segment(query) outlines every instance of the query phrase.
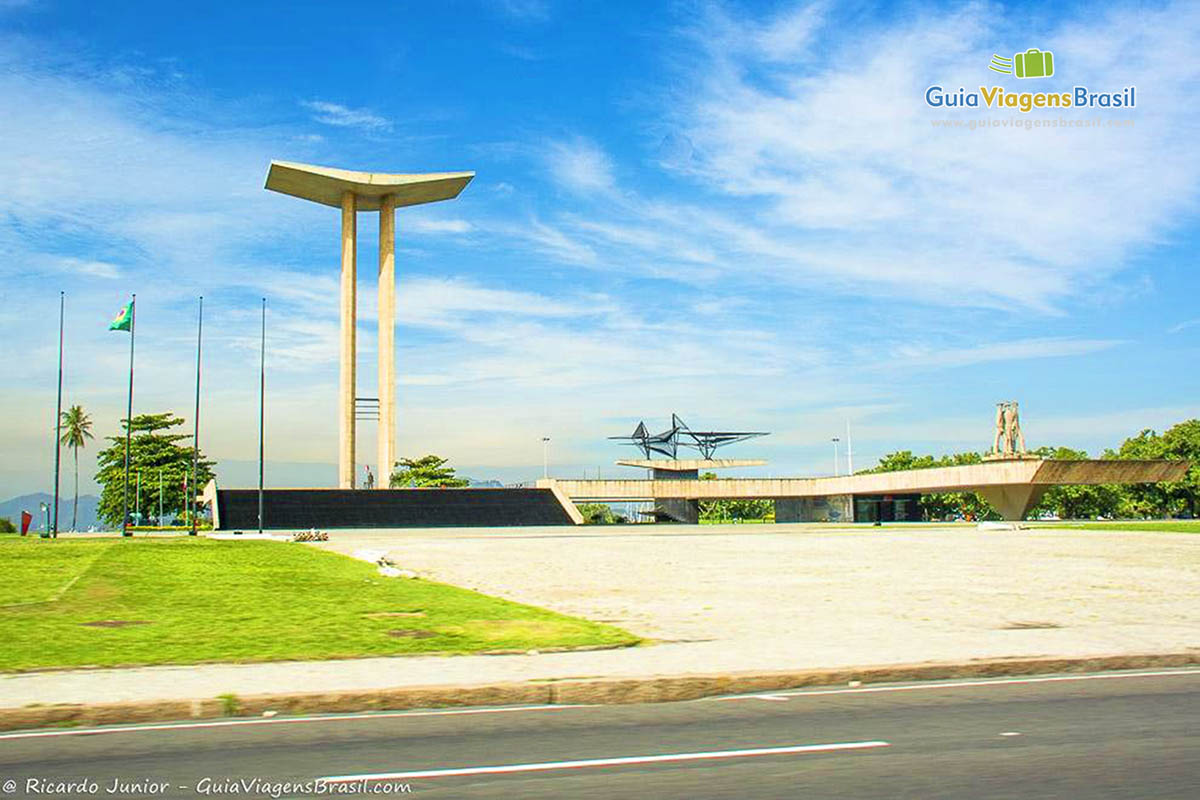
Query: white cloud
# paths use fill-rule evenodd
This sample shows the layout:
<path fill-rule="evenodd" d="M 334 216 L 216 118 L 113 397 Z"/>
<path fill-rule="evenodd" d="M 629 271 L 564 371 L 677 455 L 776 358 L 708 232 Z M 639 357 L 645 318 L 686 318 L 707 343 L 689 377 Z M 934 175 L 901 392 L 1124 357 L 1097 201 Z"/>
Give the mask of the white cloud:
<path fill-rule="evenodd" d="M 1178 333 L 1190 328 L 1200 325 L 1200 318 L 1197 318 L 1181 322 L 1172 326 L 1168 329 L 1168 333 Z"/>
<path fill-rule="evenodd" d="M 611 191 L 614 185 L 613 166 L 607 154 L 592 141 L 578 137 L 568 141 L 551 142 L 546 148 L 546 159 L 552 180 L 572 191 L 583 194 L 605 194 Z"/>
<path fill-rule="evenodd" d="M 380 132 L 390 130 L 393 124 L 387 119 L 366 108 L 352 108 L 336 103 L 320 100 L 300 101 L 301 106 L 313 112 L 313 119 L 318 122 L 332 126 L 357 128 L 372 132 Z"/>
<path fill-rule="evenodd" d="M 1056 313 L 1077 300 L 1101 296 L 1132 255 L 1159 245 L 1164 235 L 1194 215 L 1200 178 L 1200 154 L 1190 142 L 1200 109 L 1181 101 L 1200 77 L 1200 63 L 1189 56 L 1200 33 L 1200 7 L 1178 3 L 1159 9 L 1113 10 L 1036 32 L 1056 54 L 1064 79 L 1098 88 L 1140 87 L 1132 129 L 934 130 L 930 121 L 948 115 L 926 108 L 923 97 L 929 83 L 972 87 L 997 78 L 985 68 L 997 39 L 1004 36 L 988 6 L 971 5 L 951 14 L 901 15 L 875 27 L 828 25 L 823 4 L 801 5 L 766 19 L 737 19 L 713 6 L 681 40 L 688 54 L 676 57 L 680 78 L 661 96 L 664 165 L 692 188 L 651 196 L 620 186 L 610 158 L 596 143 L 581 137 L 555 142 L 546 156 L 558 182 L 582 198 L 595 198 L 594 208 L 547 220 L 559 235 L 585 241 L 592 253 L 576 262 L 607 269 L 612 265 L 696 261 L 718 264 L 720 278 L 921 301 L 932 305 Z M 712 273 L 677 270 L 680 281 L 714 280 Z M 663 248 L 664 242 L 687 242 L 687 248 Z"/>
<path fill-rule="evenodd" d="M 793 61 L 807 54 L 823 21 L 824 3 L 813 3 L 785 11 L 754 35 L 755 42 L 764 57 L 777 61 Z"/>
<path fill-rule="evenodd" d="M 464 219 L 418 219 L 405 222 L 404 229 L 418 233 L 435 234 L 458 234 L 471 232 L 474 226 Z"/>
<path fill-rule="evenodd" d="M 120 269 L 117 265 L 107 262 L 96 260 L 81 259 L 72 257 L 60 258 L 60 267 L 64 272 L 80 274 L 112 280 L 120 277 Z"/>
<path fill-rule="evenodd" d="M 609 306 L 603 299 L 586 303 L 549 297 L 536 293 L 486 287 L 471 281 L 460 279 L 422 277 L 405 281 L 399 297 L 398 315 L 402 324 L 426 326 L 438 328 L 469 325 L 468 319 L 480 319 L 482 315 L 506 315 L 530 318 L 549 317 L 577 317 L 604 312 Z"/>
<path fill-rule="evenodd" d="M 633 249 L 658 254 L 663 261 L 688 261 L 706 265 L 714 264 L 718 259 L 714 249 L 704 242 L 697 243 L 694 237 L 680 235 L 680 231 L 667 228 L 575 218 L 568 218 L 579 231 L 612 245 L 627 246 Z"/>
<path fill-rule="evenodd" d="M 960 367 L 992 362 L 1081 356 L 1104 351 L 1122 344 L 1120 340 L 1096 339 L 1043 338 L 998 342 L 959 348 L 934 348 L 927 345 L 904 345 L 897 348 L 890 364 L 908 364 L 928 368 Z"/>
<path fill-rule="evenodd" d="M 795 62 L 807 55 L 825 21 L 828 3 L 810 2 L 782 8 L 767 20 L 735 19 L 728 8 L 718 3 L 711 3 L 700 7 L 699 22 L 687 28 L 687 35 L 706 51 L 723 58 L 735 54 L 753 54 L 754 57 L 776 62 Z"/>
<path fill-rule="evenodd" d="M 927 297 L 936 293 L 977 302 L 998 300 L 1044 307 L 1120 268 L 1126 252 L 1148 244 L 1192 209 L 1200 173 L 1200 155 L 1186 143 L 1198 110 L 1178 101 L 1200 74 L 1194 61 L 1185 57 L 1200 30 L 1200 14 L 1194 5 L 1177 5 L 1157 11 L 1113 12 L 1085 31 L 1074 25 L 1047 35 L 1065 74 L 1095 87 L 1142 86 L 1144 108 L 1133 131 L 933 132 L 929 120 L 942 115 L 923 108 L 923 90 L 929 82 L 971 86 L 994 77 L 981 70 L 994 37 L 985 8 L 976 6 L 948 16 L 928 16 L 823 42 L 819 57 L 803 56 L 774 67 L 769 80 L 758 78 L 757 65 L 778 59 L 772 36 L 792 40 L 795 16 L 752 30 L 758 49 L 730 57 L 707 51 L 713 63 L 679 113 L 680 126 L 698 150 L 697 176 L 759 205 L 764 214 L 758 229 L 773 242 L 794 246 L 793 267 L 861 281 L 915 286 Z M 809 10 L 800 13 L 806 36 L 816 24 Z M 750 38 L 739 22 L 723 35 Z"/>
<path fill-rule="evenodd" d="M 1124 439 L 1135 436 L 1142 430 L 1149 428 L 1161 432 L 1182 421 L 1200 417 L 1200 404 L 1182 404 L 1181 405 L 1134 408 L 1124 408 L 1092 414 L 1056 414 L 1033 418 L 1027 423 L 1023 417 L 1022 426 L 1026 431 L 1032 430 L 1040 442 L 1078 441 L 1105 442 L 1103 446 L 1093 445 L 1090 452 L 1097 456 L 1104 447 L 1117 448 Z"/>
<path fill-rule="evenodd" d="M 493 5 L 506 15 L 519 21 L 538 22 L 544 22 L 550 18 L 550 3 L 546 0 L 493 0 Z"/>
<path fill-rule="evenodd" d="M 597 262 L 596 252 L 588 245 L 575 239 L 558 228 L 533 218 L 527 224 L 508 226 L 502 228 L 508 235 L 526 239 L 545 254 L 568 263 L 585 264 L 593 264 Z"/>

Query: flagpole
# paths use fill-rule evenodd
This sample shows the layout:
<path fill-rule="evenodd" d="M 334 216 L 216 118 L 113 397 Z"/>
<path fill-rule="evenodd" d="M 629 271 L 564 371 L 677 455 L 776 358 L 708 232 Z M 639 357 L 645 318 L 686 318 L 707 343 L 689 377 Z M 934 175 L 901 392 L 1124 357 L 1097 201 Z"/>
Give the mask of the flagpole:
<path fill-rule="evenodd" d="M 265 296 L 262 300 L 260 350 L 260 404 L 259 427 L 259 471 L 258 494 L 258 531 L 260 535 L 263 533 L 264 525 L 263 511 L 264 507 L 264 441 L 265 377 L 265 323 L 266 299 Z"/>
<path fill-rule="evenodd" d="M 126 433 L 124 467 L 123 511 L 122 520 L 122 536 L 131 536 L 128 528 L 128 508 L 131 428 L 132 424 L 132 400 L 134 384 L 134 342 L 136 322 L 136 294 L 132 294 L 130 308 L 131 317 L 130 324 L 130 366 L 127 399 Z"/>
<path fill-rule="evenodd" d="M 196 516 L 198 509 L 196 501 L 196 494 L 199 488 L 197 484 L 199 443 L 200 391 L 201 379 L 201 353 L 203 310 L 203 296 L 199 296 L 197 341 L 196 380 L 193 447 L 192 479 L 189 487 L 190 529 L 189 535 L 193 536 L 197 535 L 197 527 Z"/>
<path fill-rule="evenodd" d="M 63 378 L 63 351 L 64 329 L 65 291 L 60 291 L 60 329 L 58 361 L 57 398 L 55 438 L 54 497 L 54 506 L 52 530 L 53 537 L 57 538 L 58 526 L 60 479 L 61 445 L 62 390 Z"/>

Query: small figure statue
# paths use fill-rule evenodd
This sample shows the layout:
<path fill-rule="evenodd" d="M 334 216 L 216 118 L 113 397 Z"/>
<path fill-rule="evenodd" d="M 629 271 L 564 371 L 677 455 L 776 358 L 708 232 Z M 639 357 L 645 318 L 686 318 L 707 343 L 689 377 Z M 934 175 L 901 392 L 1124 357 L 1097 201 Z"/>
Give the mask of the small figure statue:
<path fill-rule="evenodd" d="M 1026 451 L 1025 443 L 1023 437 L 1020 426 L 1018 403 L 1015 401 L 1010 401 L 1007 419 L 1007 436 L 1008 452 L 1014 454 L 1023 455 Z"/>
<path fill-rule="evenodd" d="M 996 410 L 994 440 L 992 450 L 992 455 L 999 455 L 1005 452 L 1007 424 L 1006 404 L 1002 402 L 996 404 Z"/>
<path fill-rule="evenodd" d="M 992 451 L 992 456 L 1020 456 L 1026 453 L 1025 443 L 1020 427 L 1018 402 L 1014 401 L 997 403 L 995 430 Z"/>
<path fill-rule="evenodd" d="M 374 489 L 375 482 L 374 476 L 369 466 L 370 465 L 365 465 L 366 472 L 365 487 L 368 491 Z"/>

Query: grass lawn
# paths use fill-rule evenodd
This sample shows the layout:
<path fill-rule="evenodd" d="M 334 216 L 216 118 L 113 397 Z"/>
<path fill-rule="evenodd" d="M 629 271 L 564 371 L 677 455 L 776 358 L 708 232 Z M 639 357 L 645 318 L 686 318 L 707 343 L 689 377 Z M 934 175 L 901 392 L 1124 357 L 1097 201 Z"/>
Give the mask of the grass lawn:
<path fill-rule="evenodd" d="M 429 581 L 379 576 L 373 565 L 299 544 L 256 541 L 231 542 L 202 539 L 145 539 L 41 540 L 3 536 L 0 545 L 0 671 L 62 667 L 281 660 L 629 645 L 639 640 L 619 629 Z"/>
<path fill-rule="evenodd" d="M 1037 527 L 1068 528 L 1090 530 L 1111 530 L 1183 532 L 1192 533 L 1200 533 L 1200 520 L 1174 520 L 1124 521 L 1093 521 L 1083 522 L 1065 521 L 1061 522 L 1053 521 L 1038 522 Z"/>

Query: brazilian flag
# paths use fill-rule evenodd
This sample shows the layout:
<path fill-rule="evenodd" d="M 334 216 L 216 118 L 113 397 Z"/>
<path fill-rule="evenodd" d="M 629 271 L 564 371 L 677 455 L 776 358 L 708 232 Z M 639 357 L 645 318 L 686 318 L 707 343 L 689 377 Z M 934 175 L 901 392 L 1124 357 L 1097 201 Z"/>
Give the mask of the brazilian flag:
<path fill-rule="evenodd" d="M 114 319 L 110 323 L 108 330 L 130 331 L 133 317 L 133 300 L 125 305 Z"/>

